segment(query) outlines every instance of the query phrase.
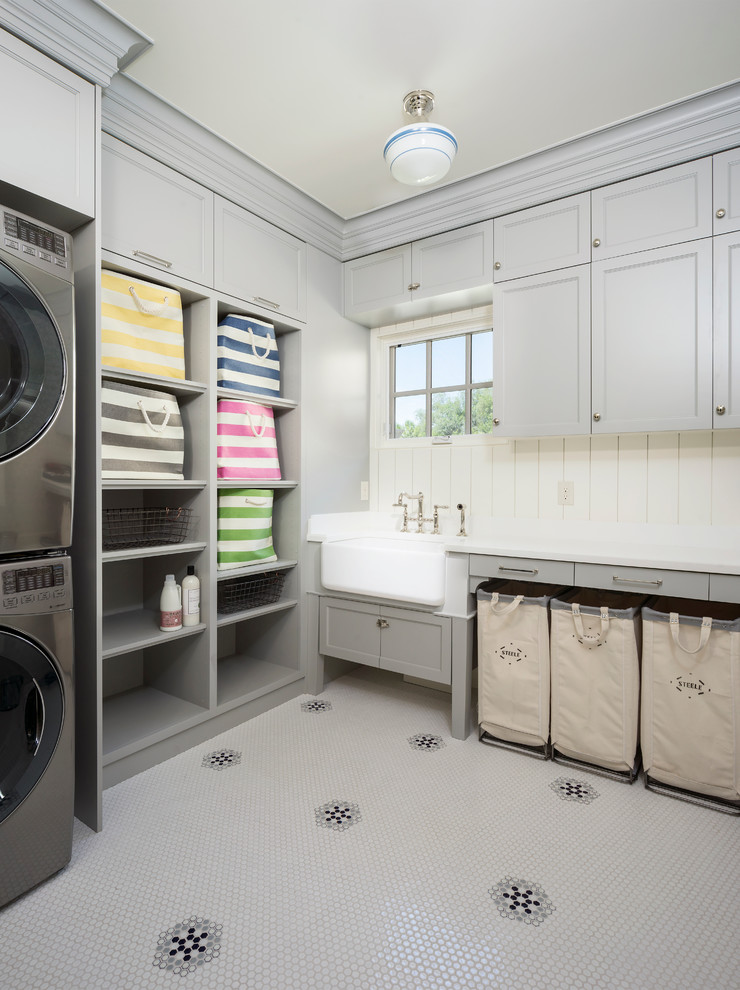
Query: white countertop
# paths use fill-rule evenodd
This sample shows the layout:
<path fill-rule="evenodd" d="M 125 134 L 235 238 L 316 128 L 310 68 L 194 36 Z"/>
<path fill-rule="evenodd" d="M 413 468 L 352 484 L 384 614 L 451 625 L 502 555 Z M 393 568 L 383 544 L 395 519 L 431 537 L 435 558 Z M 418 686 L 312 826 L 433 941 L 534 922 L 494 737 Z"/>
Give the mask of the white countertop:
<path fill-rule="evenodd" d="M 448 516 L 441 520 L 442 538 L 447 552 L 502 555 L 506 556 L 636 566 L 721 574 L 740 574 L 740 527 L 689 526 L 633 523 L 607 523 L 537 519 L 469 518 L 466 537 L 456 537 L 457 519 Z M 309 521 L 308 540 L 314 542 L 349 538 L 363 535 L 400 533 L 400 516 L 390 513 L 360 512 L 314 515 Z"/>

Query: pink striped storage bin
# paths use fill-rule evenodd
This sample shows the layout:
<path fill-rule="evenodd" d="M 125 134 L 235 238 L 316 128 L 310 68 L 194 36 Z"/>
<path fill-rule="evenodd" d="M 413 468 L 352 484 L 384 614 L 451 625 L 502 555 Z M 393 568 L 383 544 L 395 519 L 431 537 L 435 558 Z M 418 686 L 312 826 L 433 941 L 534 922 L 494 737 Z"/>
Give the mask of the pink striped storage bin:
<path fill-rule="evenodd" d="M 223 399 L 217 402 L 217 475 L 219 479 L 245 479 L 280 480 L 281 476 L 273 410 L 269 407 L 253 402 Z"/>

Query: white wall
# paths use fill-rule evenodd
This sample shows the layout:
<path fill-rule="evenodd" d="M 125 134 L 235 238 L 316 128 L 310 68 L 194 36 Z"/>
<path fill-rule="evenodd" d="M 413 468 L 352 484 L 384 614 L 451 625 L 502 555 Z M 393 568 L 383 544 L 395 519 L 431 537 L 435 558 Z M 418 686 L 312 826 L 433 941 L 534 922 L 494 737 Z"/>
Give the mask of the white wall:
<path fill-rule="evenodd" d="M 511 440 L 488 445 L 423 446 L 412 449 L 370 449 L 370 508 L 388 509 L 400 491 L 424 491 L 425 505 L 467 503 L 469 515 L 606 521 L 725 525 L 740 525 L 740 430 L 606 436 Z M 557 482 L 560 478 L 574 482 L 574 504 L 568 508 L 557 505 Z"/>

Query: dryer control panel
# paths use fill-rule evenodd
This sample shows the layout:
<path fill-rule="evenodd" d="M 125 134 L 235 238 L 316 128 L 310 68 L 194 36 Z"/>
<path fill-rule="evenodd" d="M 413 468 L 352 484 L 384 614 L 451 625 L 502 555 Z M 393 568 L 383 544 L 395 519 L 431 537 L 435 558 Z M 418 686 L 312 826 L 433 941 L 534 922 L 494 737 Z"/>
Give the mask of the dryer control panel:
<path fill-rule="evenodd" d="M 71 559 L 65 555 L 49 557 L 0 561 L 0 615 L 29 615 L 71 609 L 72 603 Z"/>
<path fill-rule="evenodd" d="M 2 222 L 0 249 L 26 261 L 38 268 L 52 272 L 56 275 L 69 281 L 73 281 L 71 252 L 72 246 L 72 236 L 59 229 L 40 224 L 32 218 L 0 206 Z"/>

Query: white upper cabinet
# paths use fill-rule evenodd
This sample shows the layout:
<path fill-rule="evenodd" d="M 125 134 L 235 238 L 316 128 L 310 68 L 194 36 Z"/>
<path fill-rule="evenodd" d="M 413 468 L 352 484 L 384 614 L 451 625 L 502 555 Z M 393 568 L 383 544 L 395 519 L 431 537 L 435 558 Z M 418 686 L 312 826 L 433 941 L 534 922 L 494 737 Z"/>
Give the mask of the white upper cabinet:
<path fill-rule="evenodd" d="M 494 283 L 587 263 L 591 261 L 590 231 L 590 195 L 585 193 L 494 219 Z"/>
<path fill-rule="evenodd" d="M 493 307 L 494 346 L 494 436 L 535 436 L 588 434 L 590 426 L 590 266 L 582 265 L 556 272 L 526 277 L 494 286 Z"/>
<path fill-rule="evenodd" d="M 712 232 L 712 160 L 705 158 L 598 189 L 592 192 L 592 261 L 599 261 L 618 256 L 711 236 Z"/>
<path fill-rule="evenodd" d="M 155 269 L 209 286 L 213 285 L 213 193 L 205 188 L 114 138 L 104 134 L 102 141 L 102 248 L 136 260 Z"/>
<path fill-rule="evenodd" d="M 740 428 L 740 291 L 736 291 L 740 284 L 740 233 L 734 232 L 714 238 L 714 399 L 713 428 Z"/>
<path fill-rule="evenodd" d="M 712 425 L 712 239 L 706 239 L 592 264 L 592 433 L 642 432 L 668 430 L 709 429 Z"/>
<path fill-rule="evenodd" d="M 306 243 L 217 195 L 215 202 L 215 288 L 278 314 L 306 321 Z"/>
<path fill-rule="evenodd" d="M 0 88 L 5 94 L 2 111 L 2 139 L 0 143 L 0 173 L 4 182 L 88 217 L 95 216 L 95 142 L 96 126 L 95 87 L 0 28 Z"/>
<path fill-rule="evenodd" d="M 450 311 L 489 302 L 492 280 L 493 220 L 447 232 L 351 261 L 344 264 L 344 314 L 372 327 L 442 311 Z"/>
<path fill-rule="evenodd" d="M 722 234 L 726 232 L 740 230 L 740 147 L 714 156 L 713 160 L 714 196 L 714 234 Z"/>

